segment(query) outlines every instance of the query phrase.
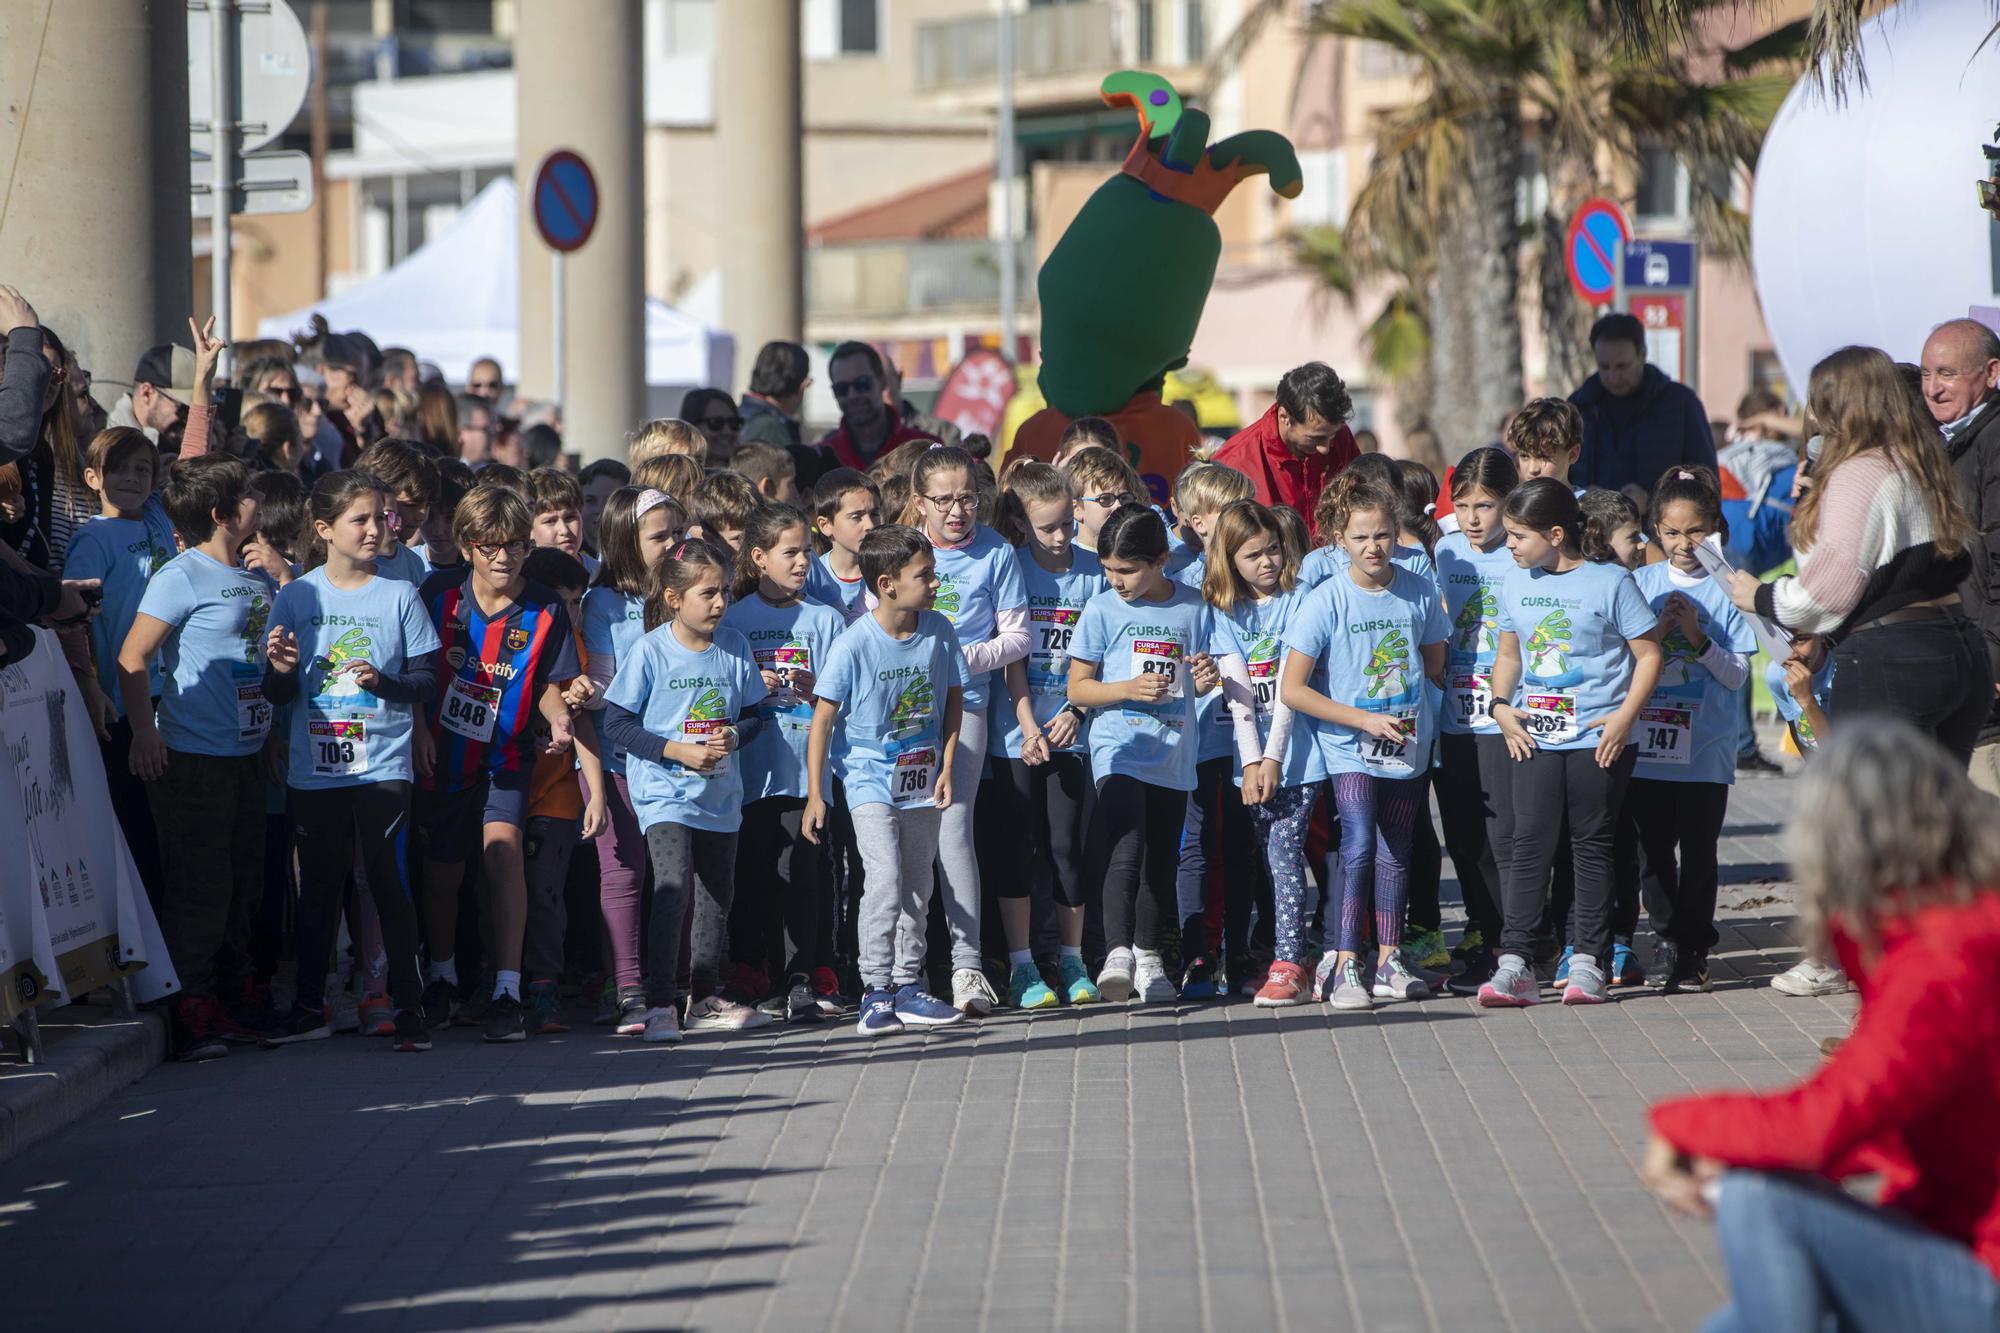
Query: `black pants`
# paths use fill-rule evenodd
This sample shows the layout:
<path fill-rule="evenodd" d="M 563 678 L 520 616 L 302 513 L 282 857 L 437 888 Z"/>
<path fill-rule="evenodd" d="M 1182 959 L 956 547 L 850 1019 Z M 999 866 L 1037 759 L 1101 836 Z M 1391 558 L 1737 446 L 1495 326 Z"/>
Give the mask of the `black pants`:
<path fill-rule="evenodd" d="M 1608 966 L 1611 947 L 1614 826 L 1638 752 L 1629 745 L 1609 769 L 1598 766 L 1595 749 L 1538 750 L 1527 760 L 1513 765 L 1513 844 L 1503 912 L 1502 952 L 1534 958 L 1536 937 L 1542 928 L 1550 873 L 1566 813 L 1576 881 L 1576 928 L 1573 941 L 1577 954 Z"/>
<path fill-rule="evenodd" d="M 1176 872 L 1176 902 L 1181 928 L 1181 964 L 1208 953 L 1206 908 L 1211 865 L 1219 855 L 1223 869 L 1223 945 L 1225 958 L 1235 958 L 1257 949 L 1268 957 L 1272 951 L 1274 914 L 1269 880 L 1247 808 L 1231 779 L 1237 760 L 1228 757 L 1203 761 L 1197 766 L 1197 787 L 1187 795 Z M 1257 914 L 1256 939 L 1249 938 L 1253 907 Z"/>
<path fill-rule="evenodd" d="M 1906 720 L 1934 737 L 1963 764 L 1968 763 L 1982 726 L 1994 705 L 1993 676 L 1979 628 L 1955 612 L 1937 619 L 1901 623 L 1854 631 L 1835 648 L 1835 674 L 1826 709 L 1834 724 L 1867 712 L 1885 713 Z"/>
<path fill-rule="evenodd" d="M 1093 799 L 1087 755 L 1058 752 L 1045 764 L 1031 766 L 1016 758 L 1006 761 L 1005 838 L 1014 851 L 1014 863 L 996 885 L 997 897 L 1014 899 L 1028 897 L 1035 903 L 1075 908 L 1084 906 L 1082 865 Z"/>
<path fill-rule="evenodd" d="M 1130 947 L 1158 949 L 1162 925 L 1175 919 L 1175 884 L 1181 835 L 1187 807 L 1187 792 L 1153 785 L 1130 776 L 1113 774 L 1100 780 L 1086 838 L 1085 879 L 1102 883 L 1106 948 Z"/>
<path fill-rule="evenodd" d="M 1509 788 L 1489 786 L 1482 767 L 1480 743 L 1474 734 L 1444 734 L 1440 740 L 1442 764 L 1433 774 L 1442 820 L 1444 841 L 1453 861 L 1470 928 L 1478 930 L 1490 948 L 1502 935 L 1500 900 L 1502 882 L 1490 832 L 1496 804 L 1507 804 Z"/>
<path fill-rule="evenodd" d="M 1410 932 L 1436 932 L 1441 926 L 1440 886 L 1441 878 L 1441 852 L 1437 828 L 1431 814 L 1430 801 L 1431 774 L 1427 772 L 1411 826 L 1411 835 L 1406 870 L 1406 925 Z"/>
<path fill-rule="evenodd" d="M 163 884 L 159 840 L 147 793 L 147 784 L 130 772 L 130 752 L 132 733 L 130 718 L 121 717 L 108 724 L 109 741 L 100 743 L 111 806 L 124 835 L 138 875 L 156 916 L 161 911 Z"/>
<path fill-rule="evenodd" d="M 653 873 L 653 904 L 646 931 L 643 979 L 649 1006 L 670 1007 L 679 1001 L 684 925 L 689 928 L 691 994 L 698 1000 L 716 992 L 727 946 L 729 914 L 733 899 L 736 852 L 739 832 L 719 833 L 668 822 L 649 826 L 645 831 Z"/>
<path fill-rule="evenodd" d="M 1633 779 L 1626 795 L 1626 805 L 1637 822 L 1644 863 L 1641 882 L 1646 910 L 1656 937 L 1674 943 L 1681 954 L 1707 955 L 1719 939 L 1714 923 L 1719 881 L 1717 844 L 1725 819 L 1730 788 L 1727 784 Z"/>
<path fill-rule="evenodd" d="M 298 936 L 297 1005 L 311 1009 L 320 1006 L 338 932 L 340 906 L 358 846 L 368 886 L 377 908 L 388 958 L 391 999 L 399 1009 L 416 1010 L 421 1000 L 417 914 L 408 867 L 410 782 L 386 781 L 320 790 L 291 789 L 290 806 L 301 877 Z"/>
<path fill-rule="evenodd" d="M 732 953 L 735 960 L 768 971 L 774 984 L 809 974 L 825 961 L 818 954 L 827 929 L 821 917 L 831 915 L 827 876 L 823 872 L 824 848 L 805 840 L 799 833 L 805 798 L 775 796 L 745 805 L 738 843 L 736 897 L 731 913 Z"/>
<path fill-rule="evenodd" d="M 1615 821 L 1612 845 L 1613 890 L 1610 925 L 1613 940 L 1629 943 L 1636 932 L 1641 899 L 1640 835 L 1629 792 Z M 1553 867 L 1550 903 L 1546 915 L 1545 933 L 1552 947 L 1574 943 L 1575 870 L 1566 822 Z"/>

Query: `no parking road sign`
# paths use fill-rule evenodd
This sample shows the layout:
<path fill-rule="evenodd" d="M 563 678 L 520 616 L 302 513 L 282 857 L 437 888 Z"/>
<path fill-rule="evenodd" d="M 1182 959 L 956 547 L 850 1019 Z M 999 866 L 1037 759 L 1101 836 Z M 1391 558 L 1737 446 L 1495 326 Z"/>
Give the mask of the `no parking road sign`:
<path fill-rule="evenodd" d="M 1566 251 L 1566 267 L 1572 287 L 1583 300 L 1592 305 L 1608 305 L 1614 300 L 1622 252 L 1630 240 L 1631 230 L 1623 211 L 1614 201 L 1594 196 L 1580 206 L 1570 221 Z"/>
<path fill-rule="evenodd" d="M 556 252 L 569 253 L 581 248 L 590 238 L 600 213 L 600 198 L 594 174 L 581 156 L 568 150 L 557 150 L 544 159 L 537 173 L 532 200 L 534 220 L 544 242 Z"/>

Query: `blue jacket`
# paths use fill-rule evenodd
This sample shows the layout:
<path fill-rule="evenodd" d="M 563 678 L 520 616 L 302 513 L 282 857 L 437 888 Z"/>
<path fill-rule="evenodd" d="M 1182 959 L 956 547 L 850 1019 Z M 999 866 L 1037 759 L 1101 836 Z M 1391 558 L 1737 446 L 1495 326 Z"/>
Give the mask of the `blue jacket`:
<path fill-rule="evenodd" d="M 1620 427 L 1621 410 L 1632 400 L 1614 401 L 1595 373 L 1569 397 L 1582 414 L 1584 426 L 1583 449 L 1570 474 L 1573 485 L 1619 489 L 1631 483 L 1650 491 L 1666 469 L 1677 464 L 1716 467 L 1716 448 L 1704 405 L 1693 392 L 1648 363 L 1638 392 L 1637 416 Z"/>

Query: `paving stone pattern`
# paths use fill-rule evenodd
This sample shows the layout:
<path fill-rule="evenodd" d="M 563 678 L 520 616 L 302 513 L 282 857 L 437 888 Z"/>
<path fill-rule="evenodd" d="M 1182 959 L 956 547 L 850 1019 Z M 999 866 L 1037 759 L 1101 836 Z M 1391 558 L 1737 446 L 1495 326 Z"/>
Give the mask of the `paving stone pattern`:
<path fill-rule="evenodd" d="M 496 1048 L 459 1029 L 419 1057 L 353 1037 L 156 1071 L 65 1132 L 0 1168 L 0 1238 L 7 1326 L 310 1329 L 1315 1329 L 1689 1330 L 1721 1298 L 1721 1267 L 1707 1226 L 1669 1219 L 1635 1179 L 1648 1101 L 1692 1088 L 1778 1085 L 1814 1068 L 1817 1037 L 1845 1030 L 1853 1000 L 1787 1000 L 1762 983 L 1797 957 L 1786 937 L 1792 914 L 1778 840 L 1789 784 L 1766 778 L 1739 784 L 1725 845 L 1725 934 L 1711 996 L 1634 993 L 1602 1009 L 1487 1012 L 1456 998 L 1340 1016 L 1319 1008 L 1264 1013 L 1242 1003 L 1004 1015 L 957 1031 L 864 1042 L 845 1023 L 648 1048 L 591 1030 Z"/>

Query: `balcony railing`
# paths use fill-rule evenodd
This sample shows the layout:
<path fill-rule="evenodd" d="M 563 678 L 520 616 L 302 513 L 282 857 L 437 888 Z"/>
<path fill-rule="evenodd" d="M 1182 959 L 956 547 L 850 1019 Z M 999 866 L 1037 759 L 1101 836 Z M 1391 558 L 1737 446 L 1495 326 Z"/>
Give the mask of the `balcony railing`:
<path fill-rule="evenodd" d="M 807 270 L 807 305 L 815 316 L 892 316 L 909 313 L 994 309 L 999 302 L 999 249 L 995 241 L 965 240 L 878 243 L 819 247 L 809 252 Z M 1023 308 L 1033 302 L 1034 252 L 1031 240 L 1017 241 L 1017 282 Z"/>
<path fill-rule="evenodd" d="M 1023 81 L 1074 74 L 1095 77 L 1123 65 L 1194 64 L 1205 58 L 1208 33 L 1203 0 L 1099 0 L 1091 2 L 1035 6 L 1018 13 L 1015 20 L 1016 72 Z M 998 73 L 998 19 L 990 13 L 918 25 L 917 84 L 920 90 L 935 91 L 994 81 Z"/>

